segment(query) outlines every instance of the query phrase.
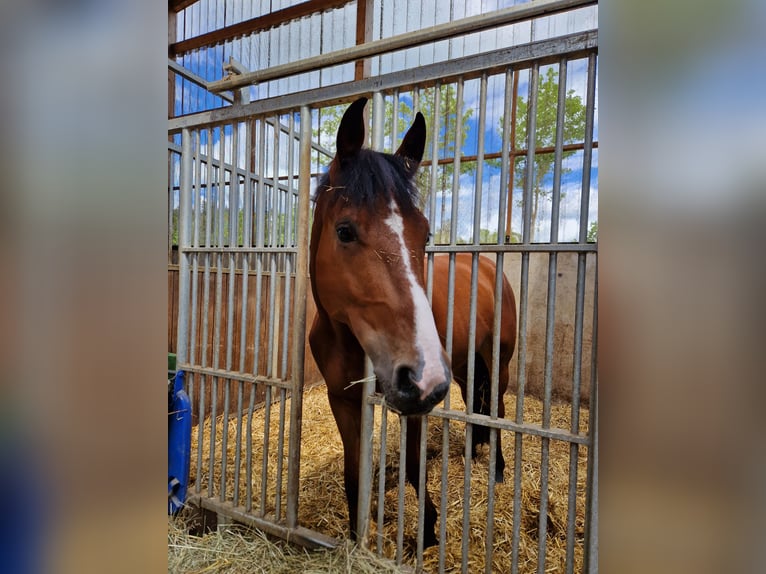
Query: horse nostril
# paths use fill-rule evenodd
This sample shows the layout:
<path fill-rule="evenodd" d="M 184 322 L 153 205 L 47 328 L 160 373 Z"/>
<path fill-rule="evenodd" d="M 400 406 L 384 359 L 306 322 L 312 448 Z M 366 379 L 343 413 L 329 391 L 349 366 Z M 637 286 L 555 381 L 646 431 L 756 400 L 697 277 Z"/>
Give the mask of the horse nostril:
<path fill-rule="evenodd" d="M 396 388 L 401 394 L 408 395 L 419 395 L 420 392 L 414 382 L 414 374 L 412 369 L 406 366 L 401 366 L 396 369 L 394 380 Z"/>

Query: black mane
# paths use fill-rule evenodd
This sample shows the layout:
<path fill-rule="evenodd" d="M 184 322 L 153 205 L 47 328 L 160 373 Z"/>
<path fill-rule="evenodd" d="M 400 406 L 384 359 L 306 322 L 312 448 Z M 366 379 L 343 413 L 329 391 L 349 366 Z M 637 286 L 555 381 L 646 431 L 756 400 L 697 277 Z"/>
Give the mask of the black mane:
<path fill-rule="evenodd" d="M 330 204 L 334 204 L 338 199 L 342 198 L 353 206 L 359 208 L 373 209 L 382 196 L 387 200 L 394 199 L 401 210 L 406 211 L 417 208 L 418 191 L 413 178 L 408 177 L 403 157 L 361 148 L 354 158 L 343 162 L 340 168 L 336 172 L 336 179 L 331 186 L 329 172 L 321 175 L 315 196 L 318 200 L 327 193 Z"/>

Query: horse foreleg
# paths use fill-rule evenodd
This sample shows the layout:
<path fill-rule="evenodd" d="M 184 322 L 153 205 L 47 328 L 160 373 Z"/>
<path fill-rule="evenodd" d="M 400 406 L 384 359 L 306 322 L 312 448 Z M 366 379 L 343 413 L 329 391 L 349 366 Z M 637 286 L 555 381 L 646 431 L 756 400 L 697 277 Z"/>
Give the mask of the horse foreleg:
<path fill-rule="evenodd" d="M 418 496 L 423 495 L 425 500 L 424 531 L 424 547 L 427 548 L 439 544 L 435 534 L 435 527 L 437 516 L 436 510 L 426 486 L 421 494 L 419 487 L 420 477 L 420 455 L 421 421 L 421 417 L 407 417 L 406 477 L 414 487 Z M 427 472 L 425 468 L 423 470 L 424 474 Z M 427 482 L 427 475 L 424 481 Z"/>
<path fill-rule="evenodd" d="M 351 538 L 358 541 L 357 520 L 359 484 L 359 466 L 361 430 L 360 421 L 360 404 L 331 394 L 328 395 L 330 404 L 342 441 L 344 449 L 344 484 L 348 507 Z"/>
<path fill-rule="evenodd" d="M 481 355 L 477 353 L 476 358 L 474 375 L 474 412 L 486 415 L 491 415 L 491 379 L 487 364 Z M 474 425 L 472 433 L 472 455 L 475 459 L 479 445 L 490 443 L 490 428 L 482 425 Z M 498 388 L 498 418 L 504 418 L 505 410 L 503 396 L 508 384 L 509 369 L 507 365 L 500 369 L 500 378 Z M 501 433 L 496 431 L 496 461 L 495 482 L 504 482 L 505 461 L 502 452 L 501 439 Z"/>

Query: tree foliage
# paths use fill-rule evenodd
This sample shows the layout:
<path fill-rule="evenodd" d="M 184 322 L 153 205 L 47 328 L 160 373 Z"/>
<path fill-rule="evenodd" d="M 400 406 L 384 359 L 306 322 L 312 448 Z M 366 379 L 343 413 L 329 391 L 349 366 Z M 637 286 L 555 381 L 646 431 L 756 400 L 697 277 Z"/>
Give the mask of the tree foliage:
<path fill-rule="evenodd" d="M 534 169 L 532 182 L 531 231 L 538 227 L 538 214 L 541 201 L 549 198 L 552 192 L 552 187 L 544 182 L 553 173 L 554 163 L 554 152 L 539 152 L 540 148 L 553 148 L 556 143 L 557 113 L 559 83 L 557 70 L 550 66 L 538 79 L 535 132 L 533 142 L 536 152 L 534 158 Z M 581 97 L 572 89 L 566 93 L 564 105 L 565 113 L 563 132 L 563 144 L 583 141 L 585 128 L 586 107 Z M 517 149 L 526 149 L 528 140 L 528 125 L 529 105 L 528 98 L 519 96 L 516 103 L 517 107 L 515 127 L 516 140 L 513 146 Z M 515 162 L 514 171 L 514 181 L 517 188 L 524 189 L 526 184 L 526 160 Z M 572 156 L 575 151 L 563 151 L 563 159 Z M 572 170 L 562 166 L 562 176 Z M 502 132 L 503 119 L 501 117 L 500 124 Z M 522 200 L 518 206 L 524 205 Z"/>

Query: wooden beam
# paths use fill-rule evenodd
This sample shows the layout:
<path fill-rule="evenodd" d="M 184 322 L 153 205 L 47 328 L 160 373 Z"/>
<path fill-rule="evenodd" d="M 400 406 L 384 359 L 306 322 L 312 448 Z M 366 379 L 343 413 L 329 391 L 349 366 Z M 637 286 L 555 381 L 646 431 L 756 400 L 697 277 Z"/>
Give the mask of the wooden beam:
<path fill-rule="evenodd" d="M 218 44 L 236 38 L 274 27 L 286 22 L 319 12 L 338 7 L 348 4 L 351 0 L 308 0 L 288 8 L 257 17 L 194 37 L 174 43 L 169 46 L 169 57 L 173 57 L 193 50 Z"/>
<path fill-rule="evenodd" d="M 177 13 L 200 0 L 168 0 L 168 5 L 169 11 Z"/>
<path fill-rule="evenodd" d="M 363 44 L 373 39 L 373 0 L 357 0 L 356 45 Z M 360 80 L 370 76 L 370 59 L 363 59 L 355 61 L 355 79 Z"/>

